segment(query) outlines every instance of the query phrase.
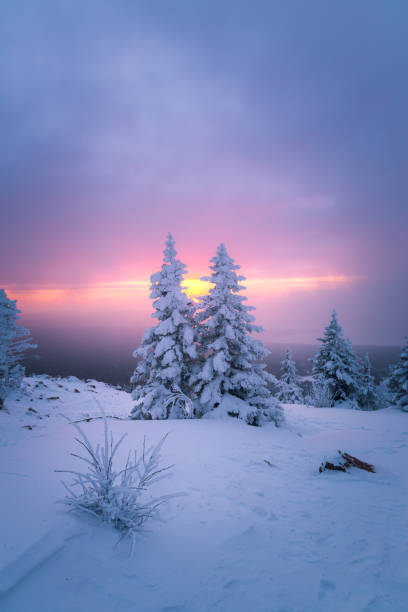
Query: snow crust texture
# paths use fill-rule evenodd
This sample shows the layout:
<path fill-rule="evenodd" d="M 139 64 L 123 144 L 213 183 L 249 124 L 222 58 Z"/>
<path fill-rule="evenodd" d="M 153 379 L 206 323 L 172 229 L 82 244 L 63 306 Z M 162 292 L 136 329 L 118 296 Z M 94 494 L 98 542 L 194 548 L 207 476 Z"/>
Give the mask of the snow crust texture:
<path fill-rule="evenodd" d="M 57 416 L 61 412 L 75 420 L 99 414 L 98 399 L 109 416 L 127 416 L 133 402 L 128 393 L 91 381 L 37 377 L 25 380 L 22 389 L 6 398 L 6 410 L 0 411 L 0 542 L 0 609 L 4 612 L 23 612 L 27 610 L 75 612 L 147 611 L 218 612 L 328 612 L 405 612 L 408 608 L 408 528 L 407 515 L 408 483 L 408 422 L 405 413 L 395 407 L 371 412 L 285 404 L 286 423 L 278 429 L 271 423 L 257 429 L 231 417 L 162 421 L 109 419 L 116 440 L 126 432 L 128 445 L 138 446 L 145 436 L 154 445 L 171 429 L 163 451 L 163 462 L 175 465 L 169 481 L 155 484 L 157 496 L 172 490 L 186 494 L 169 501 L 162 513 L 164 523 L 152 523 L 150 531 L 136 536 L 134 556 L 129 558 L 129 545 L 124 541 L 116 549 L 117 532 L 93 519 L 72 519 L 55 501 L 61 498 L 62 488 L 54 468 L 75 468 L 77 461 L 68 456 L 73 447 L 74 428 Z M 374 465 L 376 474 L 351 469 L 349 473 L 317 473 L 320 462 L 342 449 Z M 94 420 L 80 424 L 90 439 L 103 439 L 103 421 Z"/>

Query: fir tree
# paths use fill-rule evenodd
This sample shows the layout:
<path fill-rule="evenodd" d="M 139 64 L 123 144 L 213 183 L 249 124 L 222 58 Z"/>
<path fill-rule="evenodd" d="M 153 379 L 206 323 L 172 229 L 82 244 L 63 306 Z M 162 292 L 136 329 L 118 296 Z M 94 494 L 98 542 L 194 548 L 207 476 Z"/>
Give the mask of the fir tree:
<path fill-rule="evenodd" d="M 287 348 L 285 357 L 281 364 L 280 372 L 281 372 L 278 384 L 279 391 L 277 396 L 279 401 L 287 403 L 303 403 L 303 393 L 299 383 L 299 378 L 296 371 L 296 365 L 294 361 L 291 349 Z"/>
<path fill-rule="evenodd" d="M 383 382 L 387 400 L 389 404 L 397 404 L 397 395 L 399 391 L 400 387 L 400 383 L 399 378 L 397 372 L 399 368 L 399 362 L 389 365 L 388 371 L 388 375 Z"/>
<path fill-rule="evenodd" d="M 388 371 L 388 375 L 384 381 L 389 397 L 390 401 L 394 401 L 394 397 L 397 392 L 399 387 L 397 378 L 395 377 L 394 373 L 397 369 L 397 364 L 389 365 Z"/>
<path fill-rule="evenodd" d="M 388 384 L 390 390 L 393 396 L 394 401 L 398 407 L 399 407 L 403 410 L 408 412 L 408 336 L 406 337 L 407 342 L 406 346 L 402 349 L 399 361 L 393 368 Z"/>
<path fill-rule="evenodd" d="M 17 323 L 20 318 L 20 310 L 16 307 L 17 300 L 12 300 L 8 298 L 4 289 L 0 289 L 0 401 L 2 402 L 12 388 L 18 388 L 21 384 L 25 370 L 21 363 L 25 352 L 29 349 L 37 347 L 31 341 L 30 331 Z"/>
<path fill-rule="evenodd" d="M 371 363 L 367 352 L 362 364 L 359 378 L 358 399 L 358 403 L 361 408 L 365 410 L 373 410 L 377 409 L 379 400 L 374 378 L 371 373 Z"/>
<path fill-rule="evenodd" d="M 273 376 L 267 373 L 263 362 L 267 353 L 263 343 L 250 336 L 254 332 L 261 332 L 262 328 L 253 324 L 254 318 L 249 312 L 255 308 L 243 304 L 246 298 L 237 294 L 246 288 L 238 283 L 245 278 L 235 273 L 240 267 L 229 256 L 224 245 L 220 244 L 215 255 L 211 260 L 211 275 L 202 279 L 213 284 L 208 294 L 202 297 L 197 312 L 197 320 L 199 324 L 199 339 L 201 347 L 202 366 L 192 377 L 192 384 L 199 400 L 199 412 L 204 413 L 218 406 L 227 393 L 237 397 L 248 403 L 252 408 L 251 412 L 245 417 L 248 423 L 258 425 L 264 420 L 273 420 L 277 425 L 283 417 L 282 409 L 271 395 L 268 385 L 275 380 Z"/>
<path fill-rule="evenodd" d="M 156 419 L 175 418 L 183 418 L 187 417 L 188 398 L 184 395 L 188 390 L 188 382 L 191 372 L 191 363 L 197 356 L 196 350 L 192 303 L 182 289 L 181 284 L 186 273 L 186 265 L 176 258 L 177 254 L 173 237 L 169 233 L 165 245 L 163 263 L 160 272 L 151 275 L 151 297 L 155 311 L 152 316 L 158 320 L 157 325 L 148 329 L 144 335 L 141 345 L 133 354 L 139 360 L 131 380 L 134 389 L 132 395 L 136 403 L 131 415 L 134 418 Z"/>
<path fill-rule="evenodd" d="M 342 329 L 338 322 L 336 311 L 333 311 L 329 325 L 325 328 L 325 332 L 323 338 L 317 338 L 322 343 L 318 352 L 313 359 L 313 375 L 315 379 L 321 378 L 327 381 L 332 401 L 335 404 L 346 402 L 356 403 L 359 385 L 360 363 L 354 352 L 350 341 L 344 338 Z"/>

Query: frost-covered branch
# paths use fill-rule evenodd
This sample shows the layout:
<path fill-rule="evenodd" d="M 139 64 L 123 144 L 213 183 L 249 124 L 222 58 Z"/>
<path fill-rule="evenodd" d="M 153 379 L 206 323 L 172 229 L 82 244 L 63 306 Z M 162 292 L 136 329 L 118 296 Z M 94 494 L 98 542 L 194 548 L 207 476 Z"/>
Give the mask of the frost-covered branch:
<path fill-rule="evenodd" d="M 127 434 L 123 434 L 116 443 L 108 427 L 107 419 L 104 414 L 104 444 L 93 445 L 82 428 L 76 423 L 67 419 L 79 434 L 75 439 L 82 449 L 83 455 L 71 452 L 72 456 L 86 464 L 85 471 L 67 470 L 55 470 L 59 472 L 69 474 L 73 477 L 70 484 L 62 483 L 68 495 L 61 501 L 72 511 L 89 513 L 105 522 L 110 523 L 124 535 L 130 535 L 133 543 L 136 532 L 140 530 L 146 521 L 155 515 L 159 506 L 172 496 L 168 495 L 154 498 L 146 498 L 146 490 L 166 475 L 172 466 L 160 467 L 160 452 L 167 437 L 167 433 L 155 446 L 147 448 L 145 438 L 139 457 L 136 451 L 129 452 L 124 467 L 118 470 L 114 465 L 114 460 L 118 450 Z"/>

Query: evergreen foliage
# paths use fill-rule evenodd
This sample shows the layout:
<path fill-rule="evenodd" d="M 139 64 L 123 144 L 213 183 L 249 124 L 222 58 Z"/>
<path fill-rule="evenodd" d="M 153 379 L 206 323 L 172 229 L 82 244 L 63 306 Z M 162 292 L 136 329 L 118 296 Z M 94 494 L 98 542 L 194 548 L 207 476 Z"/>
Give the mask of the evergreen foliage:
<path fill-rule="evenodd" d="M 333 404 L 339 404 L 345 402 L 357 404 L 358 399 L 358 395 L 360 380 L 360 363 L 354 352 L 351 344 L 349 340 L 344 338 L 342 328 L 338 323 L 336 311 L 333 311 L 329 325 L 325 328 L 325 332 L 323 338 L 317 338 L 322 343 L 318 352 L 313 359 L 313 375 L 315 379 L 322 378 L 327 381 Z"/>
<path fill-rule="evenodd" d="M 403 410 L 408 412 L 408 336 L 407 339 L 407 344 L 402 349 L 399 361 L 392 370 L 388 385 L 393 397 L 395 404 Z"/>
<path fill-rule="evenodd" d="M 170 233 L 165 244 L 163 263 L 160 271 L 151 276 L 151 297 L 155 311 L 152 316 L 158 320 L 157 325 L 148 329 L 144 335 L 141 345 L 133 354 L 139 360 L 131 380 L 134 387 L 133 394 L 136 403 L 131 415 L 134 418 L 158 419 L 187 417 L 190 404 L 188 400 L 188 382 L 191 371 L 191 363 L 197 357 L 192 303 L 182 289 L 181 284 L 186 273 L 186 266 L 176 256 L 175 243 Z"/>
<path fill-rule="evenodd" d="M 385 378 L 385 383 L 386 387 L 391 403 L 394 401 L 394 397 L 397 392 L 399 387 L 397 378 L 394 374 L 397 369 L 397 364 L 389 365 L 388 372 L 388 377 Z"/>
<path fill-rule="evenodd" d="M 0 402 L 4 399 L 12 389 L 20 386 L 24 375 L 25 370 L 21 363 L 27 350 L 37 346 L 31 342 L 30 331 L 17 323 L 20 317 L 20 311 L 16 305 L 18 300 L 12 300 L 8 298 L 4 289 L 0 289 Z"/>
<path fill-rule="evenodd" d="M 249 403 L 254 409 L 251 419 L 252 424 L 259 424 L 264 420 L 273 420 L 277 425 L 282 419 L 283 411 L 272 396 L 268 386 L 276 379 L 265 370 L 264 360 L 267 352 L 262 342 L 253 338 L 251 333 L 263 331 L 261 327 L 253 324 L 254 318 L 249 312 L 255 308 L 243 304 L 246 298 L 238 294 L 246 288 L 239 284 L 245 278 L 235 272 L 240 268 L 228 254 L 224 244 L 220 244 L 215 255 L 211 260 L 211 275 L 202 279 L 213 284 L 208 294 L 202 297 L 197 309 L 196 319 L 199 324 L 199 341 L 201 349 L 201 363 L 190 378 L 200 407 L 197 412 L 202 415 L 218 406 L 227 393 Z"/>
<path fill-rule="evenodd" d="M 367 352 L 362 364 L 359 380 L 358 401 L 360 407 L 365 410 L 374 410 L 378 408 L 379 399 L 374 378 L 371 373 L 371 363 Z"/>
<path fill-rule="evenodd" d="M 299 383 L 299 378 L 296 371 L 296 365 L 290 348 L 287 348 L 284 360 L 281 361 L 280 376 L 278 383 L 279 392 L 277 397 L 279 401 L 287 403 L 303 403 L 303 392 Z"/>

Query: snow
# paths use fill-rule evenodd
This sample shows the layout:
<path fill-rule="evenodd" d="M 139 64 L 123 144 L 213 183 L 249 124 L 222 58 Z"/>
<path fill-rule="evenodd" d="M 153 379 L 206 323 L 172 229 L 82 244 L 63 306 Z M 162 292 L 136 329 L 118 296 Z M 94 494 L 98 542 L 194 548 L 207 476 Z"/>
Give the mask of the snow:
<path fill-rule="evenodd" d="M 228 254 L 225 246 L 222 242 L 218 247 L 216 254 L 210 261 L 211 275 L 200 279 L 213 285 L 207 295 L 202 296 L 196 310 L 195 317 L 198 327 L 199 358 L 201 362 L 192 369 L 190 380 L 194 399 L 198 398 L 201 407 L 196 405 L 196 413 L 202 415 L 216 408 L 221 402 L 227 392 L 245 399 L 253 406 L 248 420 L 251 424 L 272 421 L 278 424 L 282 419 L 282 411 L 276 399 L 272 395 L 268 386 L 276 380 L 266 369 L 265 358 L 268 353 L 261 341 L 254 338 L 251 333 L 263 331 L 261 327 L 254 324 L 255 317 L 248 313 L 255 308 L 245 305 L 246 297 L 238 294 L 246 288 L 239 283 L 246 278 L 236 273 L 240 268 Z"/>
<path fill-rule="evenodd" d="M 175 241 L 169 233 L 165 243 L 163 263 L 160 272 L 151 275 L 151 291 L 150 296 L 153 301 L 154 312 L 152 316 L 158 320 L 156 327 L 150 328 L 144 334 L 141 346 L 133 352 L 134 357 L 140 358 L 130 382 L 134 385 L 133 396 L 136 403 L 131 415 L 136 419 L 168 419 L 169 413 L 164 409 L 168 394 L 174 391 L 178 393 L 186 391 L 191 373 L 191 361 L 197 357 L 196 351 L 193 315 L 194 310 L 192 302 L 183 291 L 181 283 L 186 272 L 186 265 L 176 258 Z M 170 413 L 174 417 L 185 418 L 185 413 L 179 409 Z"/>
<path fill-rule="evenodd" d="M 279 390 L 277 397 L 280 402 L 297 403 L 303 403 L 304 401 L 302 388 L 299 385 L 300 379 L 298 375 L 297 376 L 296 366 L 291 349 L 287 347 L 285 357 L 281 362 L 280 377 L 277 382 L 277 386 Z"/>
<path fill-rule="evenodd" d="M 342 327 L 338 324 L 337 313 L 333 310 L 330 322 L 324 331 L 323 337 L 318 339 L 321 343 L 319 350 L 313 360 L 313 375 L 316 381 L 322 379 L 327 382 L 332 401 L 335 405 L 345 402 L 355 401 L 358 408 L 358 393 L 361 381 L 361 369 L 362 365 L 360 360 L 356 355 L 349 339 L 344 338 Z"/>
<path fill-rule="evenodd" d="M 285 404 L 286 422 L 278 429 L 272 423 L 258 429 L 233 418 L 154 421 L 109 419 L 115 438 L 127 432 L 120 459 L 134 446 L 139 448 L 145 434 L 150 445 L 171 431 L 162 451 L 164 464 L 176 464 L 170 477 L 155 485 L 157 495 L 184 492 L 161 510 L 166 522 L 151 522 L 137 539 L 133 557 L 129 558 L 129 543 L 123 540 L 115 549 L 118 533 L 90 517 L 76 518 L 55 502 L 65 496 L 56 469 L 76 469 L 74 430 L 59 414 L 78 419 L 98 414 L 100 402 L 108 415 L 126 418 L 134 404 L 129 394 L 98 382 L 38 377 L 25 379 L 22 390 L 13 392 L 6 400 L 7 411 L 0 411 L 0 483 L 1 489 L 0 606 L 1 612 L 107 611 L 237 611 L 322 612 L 333 611 L 402 612 L 408 609 L 408 532 L 407 511 L 408 487 L 408 415 L 393 407 L 373 412 Z M 333 455 L 339 448 L 375 465 L 377 474 L 352 469 L 349 473 L 317 473 L 323 457 Z M 96 420 L 80 424 L 93 442 L 102 440 L 103 421 Z"/>
<path fill-rule="evenodd" d="M 408 337 L 406 337 L 407 342 L 401 353 L 399 361 L 392 369 L 388 385 L 390 390 L 394 396 L 397 404 L 401 409 L 407 412 L 408 410 Z"/>
<path fill-rule="evenodd" d="M 4 399 L 13 388 L 18 388 L 20 385 L 24 376 L 24 368 L 20 363 L 26 350 L 37 348 L 37 345 L 31 343 L 30 331 L 17 323 L 20 318 L 21 311 L 16 306 L 17 300 L 10 300 L 7 295 L 4 289 L 0 287 L 0 407 Z"/>

